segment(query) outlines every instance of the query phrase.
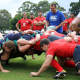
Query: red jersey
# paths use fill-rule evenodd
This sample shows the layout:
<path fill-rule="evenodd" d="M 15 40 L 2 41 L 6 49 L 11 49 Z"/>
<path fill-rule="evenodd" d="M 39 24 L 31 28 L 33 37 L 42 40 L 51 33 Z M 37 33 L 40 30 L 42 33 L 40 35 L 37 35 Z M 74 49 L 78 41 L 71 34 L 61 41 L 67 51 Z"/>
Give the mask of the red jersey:
<path fill-rule="evenodd" d="M 31 28 L 32 21 L 28 19 L 21 19 L 18 21 L 18 25 L 19 23 L 21 25 L 21 29 L 22 31 L 26 30 L 31 29 L 30 26 Z"/>
<path fill-rule="evenodd" d="M 67 20 L 68 24 L 70 24 L 75 18 L 74 19 L 70 18 Z"/>
<path fill-rule="evenodd" d="M 80 45 L 80 37 L 78 37 L 78 42 L 76 42 L 73 40 L 69 43 L 71 43 Z"/>
<path fill-rule="evenodd" d="M 46 18 L 42 16 L 43 17 L 39 17 L 39 16 L 35 18 L 35 21 L 40 22 L 44 22 L 42 21 L 46 20 Z M 36 30 L 40 30 L 45 27 L 44 26 L 44 25 L 40 26 L 36 26 Z"/>
<path fill-rule="evenodd" d="M 67 42 L 63 39 L 59 39 L 59 40 L 54 41 L 49 44 L 49 47 L 47 51 L 47 55 L 50 55 L 62 57 L 73 57 L 73 53 L 75 48 L 77 45 L 78 44 L 72 44 Z"/>
<path fill-rule="evenodd" d="M 41 39 L 48 38 L 48 36 L 51 36 L 49 35 L 42 34 L 44 35 L 40 36 L 40 40 L 37 42 L 35 42 L 37 43 L 32 46 L 35 50 L 41 51 L 42 49 L 40 47 L 40 43 Z M 34 39 L 35 39 L 35 38 L 34 37 Z"/>
<path fill-rule="evenodd" d="M 33 29 L 31 30 L 36 30 L 36 25 L 34 23 L 35 19 L 34 19 L 32 20 L 31 20 L 33 25 Z"/>
<path fill-rule="evenodd" d="M 67 30 L 68 22 L 68 18 L 67 20 L 66 18 L 65 23 L 63 26 L 63 31 L 66 31 Z"/>

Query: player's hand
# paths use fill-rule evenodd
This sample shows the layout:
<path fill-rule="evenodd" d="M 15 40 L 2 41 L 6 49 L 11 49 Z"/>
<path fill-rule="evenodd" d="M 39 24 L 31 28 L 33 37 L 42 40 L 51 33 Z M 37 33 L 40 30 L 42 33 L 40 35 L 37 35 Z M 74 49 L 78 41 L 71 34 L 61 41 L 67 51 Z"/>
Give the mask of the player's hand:
<path fill-rule="evenodd" d="M 30 76 L 38 76 L 38 73 L 36 72 L 32 72 L 31 71 Z"/>
<path fill-rule="evenodd" d="M 21 32 L 21 29 L 18 29 L 19 32 Z"/>
<path fill-rule="evenodd" d="M 2 70 L 3 73 L 8 73 L 10 71 L 6 70 Z"/>
<path fill-rule="evenodd" d="M 58 28 L 58 26 L 54 26 L 57 27 L 53 30 L 57 30 Z"/>
<path fill-rule="evenodd" d="M 78 42 L 78 37 L 75 37 L 74 40 L 76 42 Z"/>

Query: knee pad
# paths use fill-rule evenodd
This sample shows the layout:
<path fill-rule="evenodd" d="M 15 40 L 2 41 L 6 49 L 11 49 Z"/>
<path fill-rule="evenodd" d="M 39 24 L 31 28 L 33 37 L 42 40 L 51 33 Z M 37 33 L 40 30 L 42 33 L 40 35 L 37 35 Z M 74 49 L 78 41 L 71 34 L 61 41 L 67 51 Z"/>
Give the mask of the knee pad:
<path fill-rule="evenodd" d="M 76 67 L 77 71 L 80 70 L 80 63 L 78 63 Z"/>

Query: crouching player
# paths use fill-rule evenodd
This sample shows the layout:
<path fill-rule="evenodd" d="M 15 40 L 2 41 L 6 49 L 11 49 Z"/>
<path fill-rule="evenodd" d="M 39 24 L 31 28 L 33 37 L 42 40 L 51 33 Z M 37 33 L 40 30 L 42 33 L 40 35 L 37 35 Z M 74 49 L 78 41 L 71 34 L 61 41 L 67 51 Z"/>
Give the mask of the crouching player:
<path fill-rule="evenodd" d="M 3 49 L 3 52 L 0 53 L 0 61 L 2 61 L 8 60 L 11 50 L 16 48 L 14 42 L 12 41 L 8 41 L 3 43 L 5 44 L 1 44 L 2 42 L 0 40 L 0 49 Z M 7 70 L 4 70 L 1 64 L 1 62 L 0 63 L 0 70 L 5 73 L 10 71 Z"/>
<path fill-rule="evenodd" d="M 32 72 L 31 71 L 30 76 L 39 76 L 42 72 L 46 70 L 51 63 L 55 63 L 52 65 L 56 65 L 57 62 L 52 58 L 55 56 L 62 57 L 66 58 L 67 57 L 73 58 L 74 60 L 77 71 L 77 74 L 80 75 L 80 45 L 69 43 L 64 40 L 65 39 L 60 39 L 53 42 L 51 42 L 47 39 L 42 39 L 40 43 L 41 48 L 48 53 L 46 53 L 47 55 L 45 61 L 42 66 L 38 72 Z M 60 72 L 54 77 L 55 79 L 60 77 L 60 76 L 65 74 L 66 73 L 62 71 Z M 58 65 L 57 66 L 58 68 Z"/>

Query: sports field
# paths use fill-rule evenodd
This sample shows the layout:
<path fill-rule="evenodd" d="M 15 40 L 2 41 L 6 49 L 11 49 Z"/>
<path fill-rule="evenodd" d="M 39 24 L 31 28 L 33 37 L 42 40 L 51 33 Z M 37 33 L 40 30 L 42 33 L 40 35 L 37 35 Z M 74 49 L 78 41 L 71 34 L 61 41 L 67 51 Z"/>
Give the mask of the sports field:
<path fill-rule="evenodd" d="M 52 67 L 51 66 L 44 72 L 37 77 L 30 77 L 30 72 L 33 72 L 31 71 L 36 72 L 37 72 L 41 66 L 45 59 L 45 55 L 44 52 L 41 56 L 33 55 L 37 58 L 34 60 L 33 61 L 32 56 L 26 56 L 28 60 L 24 60 L 20 57 L 18 58 L 10 59 L 9 63 L 11 64 L 9 65 L 5 65 L 3 62 L 2 64 L 5 70 L 6 69 L 10 71 L 9 73 L 4 73 L 0 72 L 0 80 L 55 80 L 51 78 L 54 76 L 55 76 L 56 72 L 55 73 L 56 70 Z M 58 79 L 61 80 L 80 80 L 80 76 L 75 76 L 76 70 L 75 68 L 65 68 L 64 66 L 64 68 L 67 72 L 66 78 L 65 76 L 63 79 Z"/>

